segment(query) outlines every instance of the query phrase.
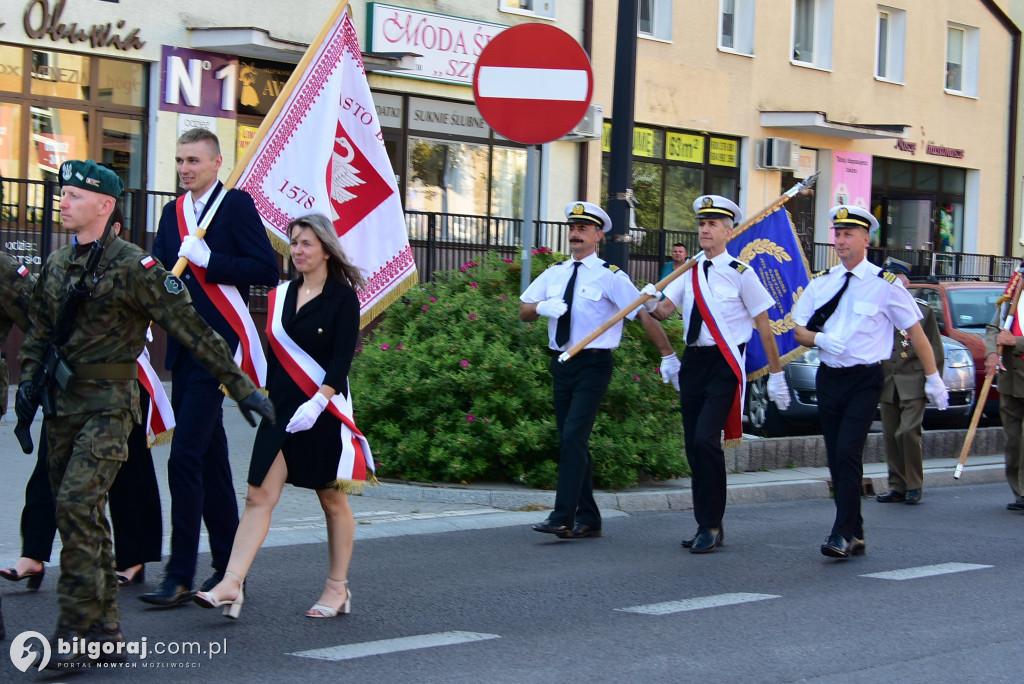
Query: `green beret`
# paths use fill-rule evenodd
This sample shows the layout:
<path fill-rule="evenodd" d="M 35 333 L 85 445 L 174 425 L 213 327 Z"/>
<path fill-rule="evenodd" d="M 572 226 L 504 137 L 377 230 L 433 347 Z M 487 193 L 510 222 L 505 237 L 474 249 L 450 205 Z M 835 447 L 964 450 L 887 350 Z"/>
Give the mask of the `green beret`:
<path fill-rule="evenodd" d="M 63 163 L 60 170 L 61 187 L 68 185 L 112 196 L 116 198 L 122 193 L 123 185 L 121 179 L 111 170 L 101 166 L 91 160 L 70 160 Z"/>

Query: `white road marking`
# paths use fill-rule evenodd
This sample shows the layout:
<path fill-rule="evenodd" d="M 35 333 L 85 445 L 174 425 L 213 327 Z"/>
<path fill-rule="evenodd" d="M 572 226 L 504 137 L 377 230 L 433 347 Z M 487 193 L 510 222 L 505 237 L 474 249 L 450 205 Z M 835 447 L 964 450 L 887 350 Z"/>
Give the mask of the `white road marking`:
<path fill-rule="evenodd" d="M 443 646 L 447 646 L 499 638 L 500 635 L 459 631 L 446 632 L 336 646 L 291 653 L 288 655 L 324 660 L 337 661 L 348 660 L 376 655 Z"/>
<path fill-rule="evenodd" d="M 479 68 L 477 83 L 478 92 L 481 97 L 567 101 L 581 101 L 586 99 L 588 86 L 588 76 L 586 70 L 503 67 L 484 66 Z"/>
<path fill-rule="evenodd" d="M 704 609 L 779 598 L 779 595 L 751 593 L 728 593 L 703 597 L 621 608 L 615 610 L 626 612 L 630 612 L 648 615 L 663 615 Z"/>
<path fill-rule="evenodd" d="M 906 580 L 953 573 L 984 569 L 994 567 L 990 565 L 950 562 L 938 564 L 860 575 L 864 577 L 891 580 Z"/>

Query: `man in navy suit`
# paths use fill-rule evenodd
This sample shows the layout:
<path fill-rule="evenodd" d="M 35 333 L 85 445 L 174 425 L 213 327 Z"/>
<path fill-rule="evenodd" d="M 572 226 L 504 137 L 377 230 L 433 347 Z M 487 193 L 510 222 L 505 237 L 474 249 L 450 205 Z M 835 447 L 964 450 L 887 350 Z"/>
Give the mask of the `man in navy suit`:
<path fill-rule="evenodd" d="M 226 190 L 216 177 L 222 162 L 219 141 L 211 131 L 197 128 L 186 131 L 178 140 L 175 160 L 180 182 L 188 193 L 164 207 L 152 252 L 169 269 L 183 256 L 190 261 L 182 276 L 197 312 L 234 350 L 239 344 L 239 337 L 225 317 L 223 298 L 218 296 L 219 285 L 235 287 L 247 308 L 250 285 L 276 286 L 280 280 L 277 259 L 251 197 L 241 189 Z M 218 381 L 173 339 L 168 339 L 166 366 L 172 373 L 172 405 L 178 427 L 174 432 L 168 464 L 168 479 L 172 502 L 171 553 L 162 583 L 156 590 L 140 595 L 140 600 L 163 608 L 189 602 L 196 570 L 201 522 L 205 521 L 209 536 L 214 574 L 200 586 L 207 591 L 222 580 L 239 520 L 222 419 L 223 394 Z M 191 234 L 213 212 L 203 240 Z"/>

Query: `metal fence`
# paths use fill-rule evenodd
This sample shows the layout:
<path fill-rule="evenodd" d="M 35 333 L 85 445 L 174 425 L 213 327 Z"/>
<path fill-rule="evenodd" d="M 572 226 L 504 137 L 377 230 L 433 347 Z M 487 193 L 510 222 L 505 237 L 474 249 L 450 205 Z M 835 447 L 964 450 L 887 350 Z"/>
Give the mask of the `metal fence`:
<path fill-rule="evenodd" d="M 938 252 L 898 248 L 868 248 L 868 260 L 877 265 L 882 265 L 889 256 L 910 264 L 911 278 L 932 278 L 942 281 L 963 281 L 967 280 L 1008 282 L 1019 260 L 1014 257 L 953 252 Z M 813 254 L 808 256 L 812 272 L 830 268 L 839 263 L 839 259 L 830 243 L 813 243 Z"/>

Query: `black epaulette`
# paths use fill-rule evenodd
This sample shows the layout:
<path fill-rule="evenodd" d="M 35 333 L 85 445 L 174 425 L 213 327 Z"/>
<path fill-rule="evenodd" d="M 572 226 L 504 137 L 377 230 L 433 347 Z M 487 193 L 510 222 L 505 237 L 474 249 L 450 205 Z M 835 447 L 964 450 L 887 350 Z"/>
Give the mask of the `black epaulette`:
<path fill-rule="evenodd" d="M 737 260 L 732 260 L 729 265 L 736 270 L 741 274 L 746 271 L 750 267 L 745 264 Z"/>
<path fill-rule="evenodd" d="M 604 267 L 610 269 L 611 272 L 614 273 L 621 271 L 625 274 L 625 272 L 617 266 L 609 263 L 605 261 L 604 266 Z"/>
<path fill-rule="evenodd" d="M 814 273 L 811 277 L 811 279 L 827 275 L 830 271 L 829 269 L 825 269 Z"/>
<path fill-rule="evenodd" d="M 897 275 L 893 273 L 885 271 L 879 271 L 878 276 L 882 278 L 891 284 L 894 284 L 897 280 Z"/>

